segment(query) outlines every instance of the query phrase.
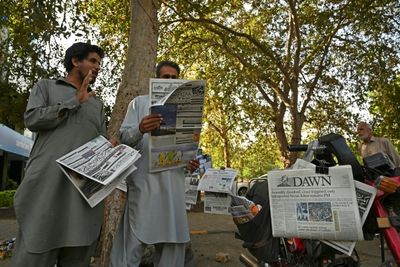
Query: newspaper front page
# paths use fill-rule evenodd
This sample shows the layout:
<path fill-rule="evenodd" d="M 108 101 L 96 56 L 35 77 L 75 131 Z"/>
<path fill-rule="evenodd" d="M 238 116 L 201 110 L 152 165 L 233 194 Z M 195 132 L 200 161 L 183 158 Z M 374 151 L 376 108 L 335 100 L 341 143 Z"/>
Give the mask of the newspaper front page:
<path fill-rule="evenodd" d="M 356 196 L 359 210 L 361 219 L 361 225 L 363 226 L 370 210 L 374 201 L 376 195 L 377 189 L 373 187 L 355 180 L 355 184 Z M 321 240 L 326 244 L 345 254 L 351 256 L 352 253 L 357 242 L 351 241 L 339 241 Z M 302 159 L 297 159 L 295 163 L 291 168 L 294 169 L 301 169 L 306 168 L 315 169 L 315 165 L 309 162 Z"/>
<path fill-rule="evenodd" d="M 231 194 L 225 193 L 209 192 L 205 192 L 204 201 L 204 213 L 220 214 L 225 215 L 230 215 L 229 210 L 231 200 L 230 195 Z"/>
<path fill-rule="evenodd" d="M 236 183 L 234 183 L 235 178 L 239 172 L 237 170 L 228 168 L 224 169 L 216 169 L 210 168 L 205 171 L 203 177 L 199 180 L 198 190 L 205 191 L 204 202 L 204 212 L 207 213 L 219 214 L 230 215 L 229 211 L 231 199 L 230 195 L 234 195 L 236 191 Z"/>
<path fill-rule="evenodd" d="M 373 187 L 355 180 L 356 195 L 361 219 L 362 226 L 364 224 L 370 210 L 374 201 L 376 195 L 377 189 Z M 357 242 L 347 241 L 333 241 L 323 240 L 324 243 L 347 255 L 351 256 L 352 253 Z"/>
<path fill-rule="evenodd" d="M 128 146 L 122 144 L 115 147 L 103 136 L 99 136 L 58 159 L 56 161 L 61 169 L 89 204 L 92 208 L 101 201 L 115 188 L 122 184 L 127 176 L 137 168 L 132 164 L 141 156 L 136 150 Z"/>
<path fill-rule="evenodd" d="M 270 171 L 268 174 L 269 196 L 271 207 L 272 228 L 274 237 L 297 237 L 309 239 L 334 240 L 345 240 L 349 241 L 362 240 L 363 236 L 360 217 L 355 191 L 355 187 L 351 169 L 351 166 L 346 165 L 344 166 L 337 166 L 329 168 L 329 175 L 316 173 L 314 169 L 308 169 L 284 170 Z"/>
<path fill-rule="evenodd" d="M 152 131 L 149 140 L 149 165 L 150 172 L 156 172 L 185 166 L 189 160 L 195 158 L 197 152 L 202 123 L 205 86 L 205 81 L 186 81 L 186 83 L 182 83 L 178 80 L 170 79 L 151 79 L 150 84 L 150 99 L 151 103 L 150 114 L 161 114 L 162 118 L 162 122 L 160 128 Z M 170 88 L 175 88 L 166 95 L 164 93 L 172 89 Z M 159 99 L 163 94 L 163 98 Z"/>

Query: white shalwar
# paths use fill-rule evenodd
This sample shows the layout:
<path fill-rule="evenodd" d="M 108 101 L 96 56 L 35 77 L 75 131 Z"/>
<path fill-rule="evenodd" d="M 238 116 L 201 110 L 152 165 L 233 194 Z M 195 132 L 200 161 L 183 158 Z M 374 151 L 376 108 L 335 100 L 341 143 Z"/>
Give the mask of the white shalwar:
<path fill-rule="evenodd" d="M 139 125 L 143 117 L 149 114 L 149 96 L 138 96 L 129 104 L 126 116 L 120 130 L 120 139 L 122 143 L 129 145 L 140 151 L 142 157 L 134 164 L 139 168 L 130 175 L 127 179 L 128 189 L 128 193 L 124 216 L 121 220 L 119 234 L 128 234 L 133 232 L 134 236 L 141 242 L 146 244 L 169 243 L 187 243 L 190 239 L 185 204 L 184 173 L 183 168 L 180 168 L 153 173 L 149 173 L 149 162 L 148 139 L 149 134 L 142 134 L 139 130 Z M 117 237 L 115 238 L 111 257 L 112 261 L 119 258 L 119 262 L 129 262 L 130 260 L 122 260 L 123 257 L 133 257 L 129 251 L 129 238 L 125 236 L 123 242 Z M 123 263 L 124 266 L 132 266 L 128 264 Z M 113 264 L 111 266 L 123 266 Z"/>

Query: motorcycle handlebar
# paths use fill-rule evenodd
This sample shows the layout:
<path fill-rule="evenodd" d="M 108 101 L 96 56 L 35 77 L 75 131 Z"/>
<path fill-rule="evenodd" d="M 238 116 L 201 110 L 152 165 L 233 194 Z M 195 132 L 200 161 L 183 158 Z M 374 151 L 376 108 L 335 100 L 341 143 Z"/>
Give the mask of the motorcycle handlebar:
<path fill-rule="evenodd" d="M 298 144 L 299 145 L 291 144 L 289 145 L 288 146 L 288 150 L 292 152 L 307 151 L 308 147 L 308 145 Z"/>

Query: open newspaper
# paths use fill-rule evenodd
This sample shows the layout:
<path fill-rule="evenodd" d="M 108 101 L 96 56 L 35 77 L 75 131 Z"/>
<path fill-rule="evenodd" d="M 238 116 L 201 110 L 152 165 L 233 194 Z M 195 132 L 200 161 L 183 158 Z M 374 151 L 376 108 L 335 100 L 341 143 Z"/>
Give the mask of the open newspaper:
<path fill-rule="evenodd" d="M 309 239 L 334 240 L 344 240 L 349 241 L 362 240 L 363 236 L 360 215 L 357 202 L 355 190 L 355 186 L 350 165 L 329 167 L 329 174 L 324 174 L 316 173 L 314 169 L 279 170 L 275 171 L 270 171 L 268 174 L 269 197 L 271 205 L 271 214 L 273 237 L 297 237 Z"/>
<path fill-rule="evenodd" d="M 92 208 L 100 202 L 116 188 L 121 185 L 129 174 L 133 172 L 136 168 L 133 164 L 141 155 L 136 150 L 128 146 L 121 144 L 114 148 L 107 139 L 102 136 L 99 136 L 56 160 L 57 164 Z"/>
<path fill-rule="evenodd" d="M 194 158 L 197 152 L 201 129 L 202 122 L 205 87 L 205 82 L 200 80 L 192 81 L 185 81 L 170 79 L 150 79 L 150 100 L 151 104 L 150 109 L 150 114 L 161 114 L 162 118 L 162 122 L 160 128 L 152 131 L 149 140 L 149 168 L 150 172 L 155 172 L 186 166 L 187 162 Z"/>

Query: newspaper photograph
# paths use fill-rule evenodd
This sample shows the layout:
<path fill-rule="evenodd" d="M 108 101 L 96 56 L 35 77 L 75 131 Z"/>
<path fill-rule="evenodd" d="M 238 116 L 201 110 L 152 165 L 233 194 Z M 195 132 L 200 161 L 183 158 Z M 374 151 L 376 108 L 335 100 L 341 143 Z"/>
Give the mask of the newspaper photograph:
<path fill-rule="evenodd" d="M 191 176 L 185 176 L 185 202 L 191 204 L 195 204 L 197 203 L 198 193 L 198 187 L 199 181 L 200 179 L 196 176 L 189 175 Z"/>
<path fill-rule="evenodd" d="M 149 140 L 149 165 L 150 172 L 156 172 L 186 166 L 187 162 L 196 157 L 202 124 L 204 97 L 205 91 L 205 81 L 187 81 L 178 85 L 177 87 L 160 99 L 162 92 L 165 92 L 176 86 L 177 80 L 171 79 L 157 79 L 157 84 L 151 78 L 150 85 L 150 91 L 152 104 L 150 110 L 150 114 L 160 114 L 162 118 L 162 122 L 159 128 L 151 132 Z"/>
<path fill-rule="evenodd" d="M 238 173 L 238 171 L 234 169 L 228 168 L 224 169 L 220 169 L 208 168 L 205 172 L 199 183 L 198 190 L 209 192 L 228 193 L 232 191 L 235 179 Z"/>
<path fill-rule="evenodd" d="M 377 189 L 373 187 L 358 181 L 354 181 L 355 183 L 356 194 L 361 221 L 361 225 L 364 225 L 366 219 L 374 201 L 377 191 Z M 351 256 L 352 253 L 357 242 L 345 241 L 333 241 L 323 240 L 324 243 L 345 254 Z"/>
<path fill-rule="evenodd" d="M 91 207 L 94 207 L 117 187 L 123 188 L 126 177 L 136 169 L 134 165 L 135 161 L 140 158 L 140 154 L 134 149 L 128 146 L 122 144 L 115 147 L 103 136 L 99 136 L 67 154 L 56 160 L 57 164 L 63 172 L 77 189 Z"/>
<path fill-rule="evenodd" d="M 330 167 L 328 174 L 315 173 L 315 169 L 299 169 L 277 170 L 268 172 L 268 185 L 271 208 L 272 231 L 274 237 L 297 237 L 310 239 L 352 241 L 363 240 L 363 236 L 360 215 L 357 202 L 354 182 L 350 165 Z"/>
<path fill-rule="evenodd" d="M 99 136 L 94 139 L 56 160 L 57 163 L 68 169 L 72 170 L 76 173 L 93 180 L 104 185 L 106 185 L 112 181 L 124 170 L 134 163 L 141 155 L 134 149 L 128 146 L 121 144 L 115 147 L 113 147 L 109 141 L 104 136 Z"/>
<path fill-rule="evenodd" d="M 226 193 L 209 192 L 205 192 L 204 201 L 204 213 L 230 215 L 229 211 L 231 198 L 230 199 L 230 194 Z"/>

